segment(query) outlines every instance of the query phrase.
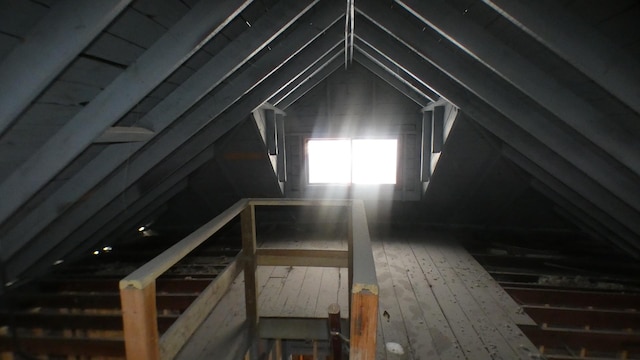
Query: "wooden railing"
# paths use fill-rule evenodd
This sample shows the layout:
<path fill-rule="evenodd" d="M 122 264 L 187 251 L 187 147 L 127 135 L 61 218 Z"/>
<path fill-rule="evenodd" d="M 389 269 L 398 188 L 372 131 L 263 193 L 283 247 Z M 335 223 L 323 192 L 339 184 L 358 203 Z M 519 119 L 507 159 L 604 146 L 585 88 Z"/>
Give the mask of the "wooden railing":
<path fill-rule="evenodd" d="M 249 330 L 254 340 L 258 337 L 259 312 L 257 303 L 258 293 L 256 278 L 256 270 L 258 265 L 287 266 L 316 266 L 347 267 L 349 271 L 349 286 L 351 290 L 350 307 L 350 359 L 375 359 L 376 333 L 378 315 L 378 288 L 367 223 L 363 203 L 356 200 L 313 200 L 243 199 L 155 258 L 120 281 L 120 285 L 126 353 L 128 359 L 172 359 L 227 291 L 238 274 L 244 269 L 246 310 Z M 160 338 L 158 333 L 155 285 L 156 279 L 238 215 L 241 219 L 243 249 L 239 259 L 231 263 L 198 297 L 168 330 Z M 348 250 L 257 249 L 256 244 L 255 206 L 337 206 L 350 208 Z"/>

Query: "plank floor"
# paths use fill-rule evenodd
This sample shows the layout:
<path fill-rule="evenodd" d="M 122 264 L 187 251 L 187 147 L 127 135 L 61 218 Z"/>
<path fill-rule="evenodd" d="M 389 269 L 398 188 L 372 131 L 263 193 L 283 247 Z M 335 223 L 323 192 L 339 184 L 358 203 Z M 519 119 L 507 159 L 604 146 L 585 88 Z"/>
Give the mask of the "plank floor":
<path fill-rule="evenodd" d="M 531 359 L 539 356 L 536 348 L 519 330 L 518 326 L 535 324 L 467 252 L 451 236 L 435 235 L 373 235 L 372 247 L 380 290 L 380 299 L 377 359 L 401 360 L 408 359 Z M 326 317 L 326 310 L 329 304 L 337 301 L 343 310 L 348 308 L 347 274 L 345 269 L 301 267 L 258 267 L 259 311 L 262 316 L 307 317 Z M 209 358 L 238 359 L 242 357 L 242 349 L 248 343 L 242 335 L 245 317 L 243 280 L 241 274 L 229 293 L 207 319 L 178 356 L 179 359 L 200 359 Z M 290 248 L 343 249 L 347 246 L 345 241 L 295 241 L 286 239 L 279 241 L 264 241 L 261 247 Z"/>

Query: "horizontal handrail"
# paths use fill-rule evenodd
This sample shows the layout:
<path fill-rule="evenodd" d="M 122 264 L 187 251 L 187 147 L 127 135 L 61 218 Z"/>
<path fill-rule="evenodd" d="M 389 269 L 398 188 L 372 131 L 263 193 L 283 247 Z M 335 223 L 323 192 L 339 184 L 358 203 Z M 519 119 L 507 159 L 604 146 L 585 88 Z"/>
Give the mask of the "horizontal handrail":
<path fill-rule="evenodd" d="M 248 206 L 248 200 L 242 199 L 225 211 L 208 222 L 192 233 L 121 280 L 119 284 L 121 290 L 128 287 L 142 289 L 154 281 L 158 277 L 200 245 L 211 236 L 241 213 Z"/>
<path fill-rule="evenodd" d="M 257 198 L 248 198 L 249 205 L 262 206 L 329 206 L 344 207 L 352 205 L 352 200 L 332 199 L 297 199 L 293 198 L 287 199 L 279 199 Z"/>
<path fill-rule="evenodd" d="M 334 250 L 290 249 L 269 249 L 261 248 L 256 251 L 258 265 L 269 266 L 300 266 L 323 267 L 348 267 L 348 251 L 344 250 Z"/>
<path fill-rule="evenodd" d="M 353 200 L 352 213 L 353 218 L 352 225 L 352 240 L 353 252 L 352 259 L 353 263 L 352 285 L 352 292 L 366 290 L 374 294 L 378 295 L 378 287 L 377 278 L 375 270 L 375 263 L 373 257 L 369 232 L 363 202 L 359 200 Z"/>
<path fill-rule="evenodd" d="M 127 341 L 127 356 L 150 358 L 172 358 L 179 349 L 195 330 L 195 320 L 202 318 L 214 307 L 244 266 L 245 273 L 245 295 L 247 303 L 247 316 L 257 324 L 257 292 L 255 286 L 255 267 L 260 265 L 314 266 L 349 267 L 349 282 L 351 291 L 350 306 L 351 353 L 354 359 L 371 359 L 375 357 L 375 349 L 378 303 L 378 286 L 364 206 L 362 200 L 278 199 L 242 199 L 183 239 L 121 280 L 120 287 L 126 338 L 133 333 L 131 341 Z M 155 282 L 157 278 L 240 214 L 242 219 L 243 251 L 239 257 L 240 263 L 233 262 L 221 276 L 212 282 L 167 332 L 158 340 L 155 297 Z M 255 206 L 327 206 L 351 208 L 348 219 L 350 231 L 348 250 L 268 249 L 256 249 L 255 238 Z"/>

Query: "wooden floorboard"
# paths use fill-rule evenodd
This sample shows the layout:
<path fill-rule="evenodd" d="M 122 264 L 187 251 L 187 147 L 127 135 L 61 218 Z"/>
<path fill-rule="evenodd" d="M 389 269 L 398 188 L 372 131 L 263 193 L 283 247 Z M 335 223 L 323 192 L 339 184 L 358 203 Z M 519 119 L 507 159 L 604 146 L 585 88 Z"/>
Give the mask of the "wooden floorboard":
<path fill-rule="evenodd" d="M 316 306 L 320 289 L 321 288 L 317 285 L 321 283 L 322 273 L 319 268 L 306 268 L 305 276 L 300 291 L 299 296 L 296 302 L 294 313 L 302 313 L 306 314 L 315 313 Z"/>
<path fill-rule="evenodd" d="M 446 263 L 440 265 L 440 272 L 443 279 L 456 300 L 457 305 L 459 306 L 465 316 L 492 359 L 518 359 L 517 354 L 500 332 L 499 327 L 495 325 L 491 318 L 498 315 L 494 314 L 489 316 L 481 309 L 474 295 L 478 292 L 472 292 L 465 286 L 464 282 L 458 275 L 455 268 Z M 451 245 L 446 245 L 432 248 L 432 252 L 440 252 L 445 259 L 447 258 L 446 254 L 441 251 Z"/>
<path fill-rule="evenodd" d="M 480 339 L 478 334 L 473 327 L 463 310 L 458 303 L 456 296 L 449 287 L 445 279 L 447 268 L 441 268 L 446 262 L 439 254 L 435 253 L 433 246 L 428 243 L 428 239 L 425 239 L 422 244 L 417 243 L 414 250 L 419 259 L 419 263 L 429 282 L 434 295 L 437 299 L 441 311 L 445 317 L 466 358 L 471 359 L 492 359 L 484 344 Z"/>
<path fill-rule="evenodd" d="M 341 282 L 347 282 L 348 280 L 345 272 L 335 268 L 322 268 L 322 275 L 314 317 L 328 317 L 328 306 L 334 303 L 338 303 L 341 308 L 346 310 L 341 312 L 341 317 L 348 317 L 348 301 L 347 294 L 340 291 L 341 287 Z"/>
<path fill-rule="evenodd" d="M 513 350 L 513 354 L 505 358 L 527 357 L 536 349 L 535 345 L 524 336 L 518 327 L 514 326 L 514 318 L 519 320 L 517 325 L 525 325 L 522 323 L 535 324 L 526 314 L 518 315 L 513 309 L 518 306 L 511 298 L 511 303 L 495 301 L 491 294 L 496 294 L 494 289 L 489 289 L 490 285 L 480 280 L 475 274 L 487 273 L 468 253 L 460 244 L 449 244 L 445 246 L 443 245 L 438 248 L 447 260 L 449 265 L 455 273 L 460 293 L 467 292 L 473 300 L 470 305 L 465 307 L 466 311 L 475 311 L 467 315 L 476 321 L 477 326 L 488 331 L 481 330 L 482 335 L 494 333 L 493 337 L 484 336 L 491 339 L 490 345 L 495 347 L 495 352 L 502 354 L 508 354 L 509 347 Z"/>
<path fill-rule="evenodd" d="M 377 344 L 377 353 L 382 354 L 382 359 L 395 360 L 408 359 L 409 342 L 398 300 L 394 287 L 393 280 L 384 249 L 383 241 L 372 241 L 372 247 L 378 280 L 379 289 L 379 312 L 381 315 L 379 326 L 384 342 Z M 403 355 L 393 352 L 387 350 L 386 344 L 391 344 L 394 343 L 398 344 L 405 350 Z"/>
<path fill-rule="evenodd" d="M 439 235 L 419 235 L 377 234 L 371 242 L 380 292 L 376 359 L 391 360 L 438 359 L 442 360 L 457 359 L 479 360 L 500 359 L 529 359 L 538 356 L 537 350 L 518 328 L 518 324 L 531 324 L 531 318 L 518 313 L 519 307 L 495 282 L 487 280 L 488 274 L 460 245 L 447 242 Z M 258 268 L 259 296 L 259 311 L 262 316 L 305 317 L 326 318 L 328 305 L 337 301 L 340 305 L 342 318 L 348 317 L 348 278 L 346 269 L 307 267 L 259 267 Z M 244 317 L 243 285 L 240 278 L 225 299 L 213 312 L 180 355 L 179 359 L 198 358 L 221 358 L 216 351 L 227 348 L 239 355 L 241 346 L 247 346 L 244 337 L 234 338 L 243 333 Z M 274 241 L 262 245 L 275 247 L 306 248 L 302 242 Z M 312 242 L 315 248 L 338 248 L 335 243 L 317 240 Z M 404 353 L 397 353 L 388 345 L 395 342 L 402 347 Z"/>
<path fill-rule="evenodd" d="M 410 280 L 408 273 L 411 262 L 415 260 L 413 254 L 403 241 L 402 243 L 399 239 L 395 239 L 391 241 L 384 242 L 384 249 L 391 274 L 394 288 L 409 341 L 409 352 L 413 358 L 418 358 L 421 356 L 434 359 L 439 359 L 439 355 L 437 354 L 429 328 L 428 320 L 424 316 L 419 303 L 424 300 L 417 297 L 413 286 Z"/>
<path fill-rule="evenodd" d="M 440 308 L 438 300 L 432 290 L 432 286 L 429 281 L 427 275 L 422 269 L 414 252 L 414 245 L 411 241 L 407 241 L 404 245 L 406 252 L 405 261 L 407 268 L 407 274 L 417 299 L 419 299 L 419 306 L 424 318 L 427 322 L 435 351 L 441 359 L 449 359 L 464 358 L 462 350 L 450 327 L 446 317 Z"/>
<path fill-rule="evenodd" d="M 286 279 L 275 302 L 274 311 L 273 316 L 294 317 L 304 317 L 305 313 L 295 313 L 296 306 L 307 270 L 305 267 L 291 267 Z"/>
<path fill-rule="evenodd" d="M 470 283 L 478 283 L 478 286 L 482 286 L 482 291 L 477 292 L 479 296 L 484 296 L 480 303 L 492 306 L 492 308 L 487 310 L 488 313 L 492 313 L 497 310 L 501 311 L 509 317 L 511 321 L 519 325 L 535 325 L 535 322 L 523 311 L 521 306 L 507 294 L 507 293 L 475 259 L 472 255 L 468 252 L 459 244 L 454 245 L 450 244 L 448 247 L 440 246 L 440 249 L 446 252 L 448 263 L 455 269 L 465 274 Z"/>

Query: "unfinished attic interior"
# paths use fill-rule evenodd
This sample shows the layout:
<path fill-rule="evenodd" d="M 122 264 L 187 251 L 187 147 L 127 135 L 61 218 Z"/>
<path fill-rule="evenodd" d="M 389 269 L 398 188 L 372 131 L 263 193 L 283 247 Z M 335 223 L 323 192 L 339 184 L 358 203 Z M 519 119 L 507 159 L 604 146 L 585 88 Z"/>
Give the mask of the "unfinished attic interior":
<path fill-rule="evenodd" d="M 0 360 L 44 359 L 459 359 L 640 360 L 640 24 L 640 3 L 634 0 L 199 0 L 0 0 Z"/>

